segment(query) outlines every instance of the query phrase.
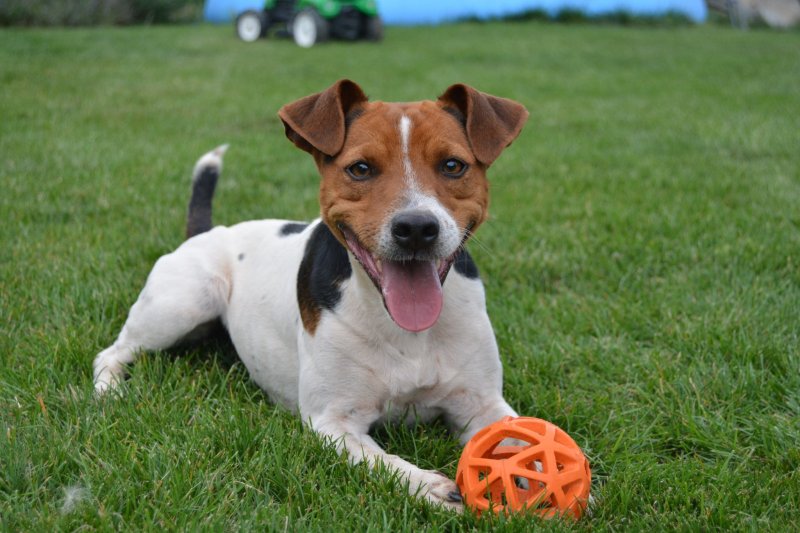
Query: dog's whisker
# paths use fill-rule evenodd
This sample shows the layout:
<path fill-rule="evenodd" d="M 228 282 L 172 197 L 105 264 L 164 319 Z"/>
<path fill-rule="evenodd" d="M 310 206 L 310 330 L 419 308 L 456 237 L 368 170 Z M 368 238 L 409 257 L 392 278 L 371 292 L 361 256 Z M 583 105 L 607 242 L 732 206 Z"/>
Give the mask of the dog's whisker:
<path fill-rule="evenodd" d="M 493 255 L 492 250 L 479 238 L 475 234 L 475 233 L 468 229 L 463 230 L 464 238 L 460 249 L 465 249 L 465 245 L 467 241 L 473 243 L 489 255 Z"/>

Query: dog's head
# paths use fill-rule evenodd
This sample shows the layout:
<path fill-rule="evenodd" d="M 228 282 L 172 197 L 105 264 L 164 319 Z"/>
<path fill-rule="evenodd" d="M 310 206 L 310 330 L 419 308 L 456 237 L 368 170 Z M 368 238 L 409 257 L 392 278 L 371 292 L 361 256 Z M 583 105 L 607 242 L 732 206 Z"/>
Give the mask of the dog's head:
<path fill-rule="evenodd" d="M 421 331 L 434 325 L 443 306 L 442 285 L 462 244 L 487 217 L 488 199 L 487 168 L 518 135 L 529 115 L 523 106 L 513 101 L 488 95 L 462 84 L 450 86 L 437 100 L 405 103 L 370 102 L 357 84 L 343 79 L 326 90 L 284 106 L 279 113 L 290 141 L 313 156 L 322 178 L 320 196 L 322 218 L 338 240 L 352 252 L 381 293 L 388 312 L 399 326 L 410 331 Z"/>

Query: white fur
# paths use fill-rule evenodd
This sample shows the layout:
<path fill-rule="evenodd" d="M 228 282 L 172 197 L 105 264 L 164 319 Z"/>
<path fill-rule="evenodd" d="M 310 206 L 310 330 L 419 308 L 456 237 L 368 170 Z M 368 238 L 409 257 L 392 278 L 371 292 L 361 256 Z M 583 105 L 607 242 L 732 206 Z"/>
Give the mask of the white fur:
<path fill-rule="evenodd" d="M 411 119 L 402 114 L 399 127 L 401 142 L 401 154 L 405 180 L 408 188 L 412 191 L 418 190 L 418 187 L 415 173 L 411 162 L 409 148 L 410 145 Z"/>
<path fill-rule="evenodd" d="M 394 216 L 405 211 L 426 211 L 434 216 L 438 220 L 440 228 L 439 238 L 434 248 L 430 251 L 430 255 L 439 258 L 444 258 L 452 256 L 461 244 L 463 236 L 453 217 L 435 196 L 427 194 L 420 190 L 411 160 L 409 151 L 412 122 L 406 115 L 402 115 L 399 124 L 401 155 L 406 189 L 401 201 L 393 210 L 387 214 L 386 220 L 390 221 Z M 390 257 L 394 255 L 395 246 L 390 223 L 385 223 L 381 228 L 378 239 L 378 246 L 377 255 L 384 257 Z"/>
<path fill-rule="evenodd" d="M 502 368 L 487 311 L 482 283 L 451 271 L 444 285 L 444 308 L 436 325 L 420 333 L 410 333 L 396 326 L 383 306 L 380 295 L 359 263 L 350 255 L 353 274 L 341 286 L 342 298 L 334 311 L 324 310 L 314 336 L 303 328 L 296 297 L 297 273 L 308 239 L 319 219 L 299 234 L 280 235 L 280 229 L 287 221 L 265 220 L 217 228 L 194 237 L 157 261 L 116 342 L 97 356 L 94 363 L 95 387 L 99 393 L 119 383 L 127 366 L 143 351 L 168 348 L 206 322 L 220 317 L 251 377 L 276 402 L 298 413 L 316 432 L 328 437 L 354 462 L 382 463 L 399 471 L 408 482 L 410 491 L 447 507 L 460 508 L 461 504 L 451 499 L 458 486 L 440 473 L 424 470 L 381 449 L 368 433 L 372 425 L 406 416 L 428 419 L 441 414 L 464 444 L 478 429 L 514 412 L 502 397 Z M 416 198 L 416 203 L 440 214 L 446 225 L 455 224 L 434 199 Z"/>
<path fill-rule="evenodd" d="M 385 220 L 390 221 L 395 216 L 405 211 L 425 211 L 433 215 L 439 223 L 439 237 L 435 246 L 428 252 L 432 257 L 443 258 L 450 257 L 457 251 L 463 239 L 463 235 L 455 220 L 447 210 L 436 198 L 418 191 L 408 191 L 403 202 L 396 210 L 390 211 Z M 384 257 L 391 257 L 395 251 L 395 246 L 390 223 L 385 223 L 381 228 L 378 239 L 377 255 Z"/>
<path fill-rule="evenodd" d="M 195 165 L 193 172 L 193 182 L 200 177 L 202 169 L 208 166 L 216 166 L 219 172 L 221 173 L 223 164 L 223 157 L 229 147 L 229 144 L 223 144 L 199 158 Z"/>

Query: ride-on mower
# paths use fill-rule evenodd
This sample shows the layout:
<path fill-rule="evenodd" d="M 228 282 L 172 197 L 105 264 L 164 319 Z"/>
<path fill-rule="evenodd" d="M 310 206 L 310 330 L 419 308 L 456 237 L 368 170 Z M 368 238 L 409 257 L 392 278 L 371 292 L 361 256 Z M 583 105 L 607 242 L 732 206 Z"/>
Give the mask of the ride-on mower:
<path fill-rule="evenodd" d="M 247 10 L 239 14 L 236 19 L 236 32 L 241 40 L 251 42 L 266 36 L 269 30 L 275 27 L 279 28 L 277 35 L 292 36 L 298 46 L 307 48 L 331 38 L 350 40 L 364 39 L 376 41 L 381 39 L 383 31 L 375 0 L 266 0 L 263 10 Z"/>

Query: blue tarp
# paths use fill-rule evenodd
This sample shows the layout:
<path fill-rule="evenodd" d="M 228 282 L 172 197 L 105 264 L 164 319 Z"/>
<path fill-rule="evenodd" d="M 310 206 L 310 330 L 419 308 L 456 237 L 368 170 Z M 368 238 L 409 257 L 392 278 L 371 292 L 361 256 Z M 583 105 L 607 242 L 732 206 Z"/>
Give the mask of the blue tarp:
<path fill-rule="evenodd" d="M 697 22 L 705 21 L 707 10 L 704 0 L 378 0 L 379 10 L 386 25 L 403 25 L 436 24 L 468 17 L 491 18 L 517 14 L 536 9 L 541 9 L 553 15 L 565 9 L 575 9 L 590 15 L 597 15 L 619 11 L 624 11 L 637 15 L 660 15 L 669 12 L 680 13 Z M 257 9 L 265 4 L 263 0 L 207 0 L 204 11 L 206 20 L 214 22 L 230 22 L 241 12 L 247 9 Z"/>

